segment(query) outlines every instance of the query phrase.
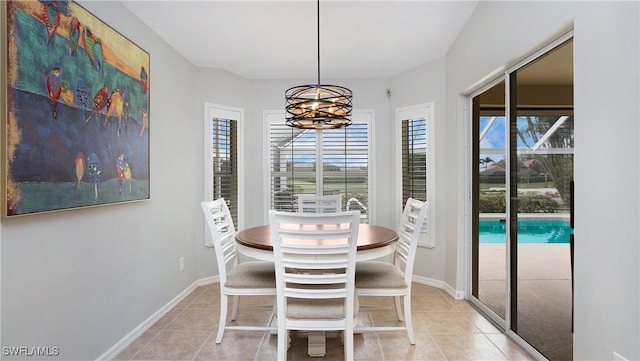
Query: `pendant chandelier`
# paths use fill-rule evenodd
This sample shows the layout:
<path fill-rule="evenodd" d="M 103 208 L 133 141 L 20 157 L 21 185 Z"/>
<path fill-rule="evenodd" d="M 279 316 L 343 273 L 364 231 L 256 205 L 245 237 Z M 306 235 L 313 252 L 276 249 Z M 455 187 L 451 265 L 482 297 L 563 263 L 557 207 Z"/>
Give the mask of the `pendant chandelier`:
<path fill-rule="evenodd" d="M 352 91 L 342 86 L 321 84 L 320 79 L 320 27 L 319 0 L 317 0 L 317 29 L 318 51 L 318 63 L 317 84 L 295 86 L 286 90 L 285 94 L 286 102 L 286 120 L 285 124 L 291 127 L 306 129 L 328 129 L 339 128 L 343 126 L 347 126 L 351 124 L 352 98 Z"/>

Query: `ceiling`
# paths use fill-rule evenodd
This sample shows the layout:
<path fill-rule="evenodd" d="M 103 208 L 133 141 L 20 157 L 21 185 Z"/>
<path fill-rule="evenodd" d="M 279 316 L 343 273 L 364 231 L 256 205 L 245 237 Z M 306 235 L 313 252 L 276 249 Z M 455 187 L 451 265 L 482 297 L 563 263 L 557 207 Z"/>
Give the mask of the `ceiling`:
<path fill-rule="evenodd" d="M 541 85 L 554 86 L 558 85 L 569 86 L 573 86 L 573 41 L 570 40 L 547 53 L 518 71 L 518 80 L 519 84 L 532 85 Z"/>
<path fill-rule="evenodd" d="M 317 79 L 318 66 L 317 19 L 316 2 L 312 0 L 280 1 L 263 0 L 259 1 L 138 1 L 122 0 L 122 4 L 195 66 L 223 69 L 250 79 Z M 356 78 L 386 78 L 445 55 L 472 13 L 478 1 L 360 1 L 327 0 L 320 3 L 320 63 L 321 79 Z"/>

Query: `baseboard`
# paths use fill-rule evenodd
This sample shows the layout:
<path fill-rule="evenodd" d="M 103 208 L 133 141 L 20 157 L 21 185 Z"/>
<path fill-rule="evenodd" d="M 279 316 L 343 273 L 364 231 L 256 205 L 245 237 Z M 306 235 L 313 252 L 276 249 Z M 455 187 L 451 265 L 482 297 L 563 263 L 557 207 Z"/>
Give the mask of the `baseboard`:
<path fill-rule="evenodd" d="M 197 282 L 196 280 L 197 286 L 202 286 L 220 282 L 219 281 L 219 276 L 210 276 L 212 277 L 208 277 L 200 279 Z"/>
<path fill-rule="evenodd" d="M 447 283 L 445 283 L 443 289 L 452 297 L 457 300 L 463 300 L 465 297 L 465 293 L 462 291 L 458 291 Z"/>
<path fill-rule="evenodd" d="M 412 279 L 414 282 L 425 285 L 442 289 L 446 292 L 453 298 L 457 300 L 461 300 L 464 299 L 464 292 L 461 291 L 457 291 L 452 287 L 443 281 L 433 279 L 425 277 L 419 276 L 414 275 Z"/>
<path fill-rule="evenodd" d="M 413 282 L 432 287 L 443 289 L 443 286 L 445 284 L 441 281 L 426 277 L 413 275 L 412 280 L 414 281 Z"/>
<path fill-rule="evenodd" d="M 106 361 L 111 360 L 130 345 L 134 341 L 138 338 L 153 325 L 161 319 L 166 314 L 176 306 L 198 287 L 218 282 L 219 278 L 217 275 L 212 277 L 208 277 L 197 280 L 148 318 L 135 328 L 97 359 L 99 361 Z"/>

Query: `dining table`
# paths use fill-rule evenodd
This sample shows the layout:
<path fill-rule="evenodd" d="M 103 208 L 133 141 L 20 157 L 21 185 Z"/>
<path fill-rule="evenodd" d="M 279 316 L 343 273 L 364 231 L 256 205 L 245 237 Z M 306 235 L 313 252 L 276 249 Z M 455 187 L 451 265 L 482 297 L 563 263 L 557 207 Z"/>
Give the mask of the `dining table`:
<path fill-rule="evenodd" d="M 356 262 L 380 258 L 389 255 L 395 251 L 398 234 L 393 230 L 382 226 L 367 224 L 360 224 L 358 231 L 358 238 L 356 258 Z M 237 249 L 240 253 L 255 259 L 267 261 L 274 261 L 273 248 L 270 225 L 262 225 L 245 229 L 237 233 L 235 237 Z M 324 331 L 310 331 L 308 334 L 308 355 L 314 357 L 323 357 L 326 353 L 326 340 Z"/>

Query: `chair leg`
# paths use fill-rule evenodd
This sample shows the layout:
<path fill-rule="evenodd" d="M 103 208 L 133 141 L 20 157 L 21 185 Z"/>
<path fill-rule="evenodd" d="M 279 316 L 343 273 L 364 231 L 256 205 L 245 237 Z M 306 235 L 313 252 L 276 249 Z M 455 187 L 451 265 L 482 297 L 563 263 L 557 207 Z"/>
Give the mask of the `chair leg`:
<path fill-rule="evenodd" d="M 394 303 L 396 311 L 396 314 L 399 321 L 403 321 L 402 308 L 400 296 L 395 296 L 394 299 Z M 407 297 L 408 296 L 403 297 L 406 299 Z"/>
<path fill-rule="evenodd" d="M 227 295 L 223 294 L 221 294 L 220 311 L 219 320 L 218 333 L 217 331 L 216 344 L 220 344 L 223 337 L 226 322 L 228 302 L 228 298 Z"/>
<path fill-rule="evenodd" d="M 344 352 L 345 356 L 344 356 L 346 361 L 354 360 L 354 338 L 353 329 L 349 330 L 351 331 L 345 330 L 343 333 Z"/>
<path fill-rule="evenodd" d="M 415 338 L 412 324 L 411 301 L 411 297 L 410 295 L 406 295 L 405 297 L 404 295 L 404 312 L 405 324 L 407 331 L 410 344 L 415 345 Z"/>
<path fill-rule="evenodd" d="M 233 303 L 231 316 L 231 320 L 235 321 L 239 305 L 239 297 L 240 296 L 236 295 L 234 296 L 233 297 Z"/>
<path fill-rule="evenodd" d="M 284 327 L 278 327 L 277 350 L 277 361 L 287 361 L 287 350 L 289 341 L 288 338 L 288 330 L 284 329 Z"/>

